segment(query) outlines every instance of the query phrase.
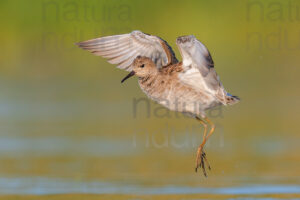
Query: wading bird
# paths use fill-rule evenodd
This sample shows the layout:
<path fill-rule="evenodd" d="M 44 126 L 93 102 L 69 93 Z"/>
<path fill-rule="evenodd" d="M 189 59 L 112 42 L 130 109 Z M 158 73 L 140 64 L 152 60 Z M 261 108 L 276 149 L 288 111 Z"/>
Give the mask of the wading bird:
<path fill-rule="evenodd" d="M 178 61 L 172 49 L 167 42 L 159 37 L 138 31 L 134 31 L 127 34 L 108 36 L 77 43 L 78 46 L 94 54 L 108 59 L 108 63 L 116 64 L 118 68 L 126 70 L 130 72 L 121 82 L 123 83 L 125 80 L 134 75 L 138 77 L 138 82 L 142 90 L 148 97 L 171 110 L 181 112 L 190 116 L 198 120 L 204 127 L 203 140 L 197 149 L 197 153 L 195 169 L 196 173 L 198 168 L 202 168 L 204 175 L 206 176 L 206 164 L 210 170 L 210 167 L 203 148 L 208 139 L 215 130 L 215 125 L 206 117 L 205 110 L 221 105 L 231 105 L 238 102 L 239 98 L 228 93 L 224 88 L 215 70 L 212 58 L 207 48 L 192 35 L 178 37 L 176 43 L 179 49 L 182 59 L 182 63 Z M 210 125 L 209 131 L 207 131 L 208 125 Z"/>

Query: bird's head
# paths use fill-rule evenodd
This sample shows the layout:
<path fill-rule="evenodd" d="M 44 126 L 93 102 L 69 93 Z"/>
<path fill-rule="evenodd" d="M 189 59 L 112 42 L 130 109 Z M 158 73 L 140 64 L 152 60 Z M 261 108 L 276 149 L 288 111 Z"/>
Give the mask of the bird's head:
<path fill-rule="evenodd" d="M 157 71 L 157 69 L 154 63 L 150 58 L 143 56 L 137 56 L 133 62 L 132 65 L 132 71 L 121 81 L 122 83 L 129 78 L 134 75 L 135 75 L 140 78 L 144 78 L 150 75 L 155 75 Z"/>

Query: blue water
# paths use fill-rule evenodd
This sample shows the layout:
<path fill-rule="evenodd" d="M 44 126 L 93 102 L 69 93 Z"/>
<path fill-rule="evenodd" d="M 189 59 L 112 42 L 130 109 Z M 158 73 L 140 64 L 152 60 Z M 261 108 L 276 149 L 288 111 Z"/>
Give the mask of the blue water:
<path fill-rule="evenodd" d="M 249 185 L 219 188 L 187 187 L 189 186 L 177 186 L 171 185 L 159 187 L 152 187 L 146 186 L 111 183 L 96 181 L 83 182 L 81 181 L 75 181 L 64 179 L 56 179 L 37 177 L 39 178 L 28 178 L 25 177 L 21 178 L 0 178 L 0 194 L 32 194 L 36 195 L 53 194 L 78 193 L 91 194 L 138 194 L 142 195 L 155 194 L 213 194 L 236 195 L 253 195 L 276 194 L 300 194 L 300 186 L 298 185 Z"/>

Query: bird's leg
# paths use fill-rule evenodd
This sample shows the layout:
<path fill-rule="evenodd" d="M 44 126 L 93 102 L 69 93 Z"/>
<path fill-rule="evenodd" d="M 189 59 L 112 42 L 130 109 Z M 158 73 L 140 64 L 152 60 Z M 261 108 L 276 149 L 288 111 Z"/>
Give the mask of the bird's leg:
<path fill-rule="evenodd" d="M 197 152 L 196 164 L 195 171 L 196 171 L 196 173 L 198 168 L 202 168 L 204 176 L 207 176 L 205 166 L 205 164 L 207 164 L 209 171 L 211 168 L 207 160 L 206 155 L 203 149 L 205 144 L 208 139 L 212 134 L 214 132 L 215 126 L 208 118 L 205 118 L 206 121 L 197 117 L 196 118 L 204 127 L 203 140 L 201 144 L 199 146 Z M 211 125 L 211 128 L 208 135 L 207 134 L 207 123 Z"/>
<path fill-rule="evenodd" d="M 204 119 L 210 124 L 211 128 L 209 133 L 206 138 L 206 140 L 212 135 L 215 129 L 215 125 L 207 118 Z"/>
<path fill-rule="evenodd" d="M 205 154 L 203 150 L 203 148 L 206 142 L 207 128 L 207 123 L 203 120 L 197 117 L 196 118 L 204 127 L 203 140 L 201 144 L 199 146 L 197 150 L 197 154 L 196 161 L 195 171 L 197 172 L 198 168 L 202 168 L 204 174 L 206 177 L 206 172 L 204 164 L 204 160 Z"/>
<path fill-rule="evenodd" d="M 210 123 L 208 124 L 212 127 L 211 128 L 207 136 L 206 137 L 206 142 L 208 139 L 213 133 L 215 129 L 215 127 L 214 123 L 209 120 L 208 118 L 203 118 L 205 119 L 207 123 Z M 211 168 L 208 161 L 207 160 L 205 152 L 204 155 L 204 159 L 206 162 L 209 170 L 211 170 Z"/>

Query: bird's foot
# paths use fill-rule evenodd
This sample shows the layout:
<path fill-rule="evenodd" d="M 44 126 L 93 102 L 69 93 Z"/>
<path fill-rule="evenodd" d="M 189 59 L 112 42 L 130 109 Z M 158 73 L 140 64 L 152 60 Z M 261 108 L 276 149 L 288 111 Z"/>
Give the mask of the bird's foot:
<path fill-rule="evenodd" d="M 205 177 L 207 177 L 206 168 L 205 164 L 206 164 L 208 169 L 211 170 L 211 168 L 208 162 L 206 157 L 206 153 L 203 150 L 203 148 L 199 147 L 197 151 L 196 165 L 195 170 L 197 173 L 198 168 L 202 168 L 203 173 Z"/>

